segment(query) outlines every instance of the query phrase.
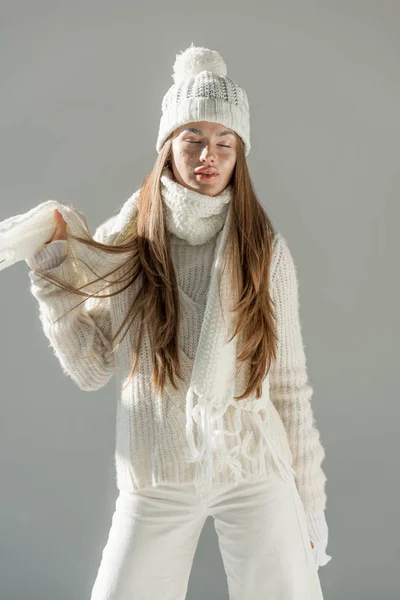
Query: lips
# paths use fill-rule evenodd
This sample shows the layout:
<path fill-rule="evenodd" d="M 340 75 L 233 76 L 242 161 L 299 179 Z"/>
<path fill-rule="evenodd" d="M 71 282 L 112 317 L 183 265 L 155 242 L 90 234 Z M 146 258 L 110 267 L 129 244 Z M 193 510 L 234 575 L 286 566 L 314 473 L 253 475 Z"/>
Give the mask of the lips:
<path fill-rule="evenodd" d="M 199 168 L 195 170 L 195 174 L 203 174 L 214 175 L 218 174 L 217 170 L 212 168 L 208 168 L 202 167 L 204 168 Z"/>

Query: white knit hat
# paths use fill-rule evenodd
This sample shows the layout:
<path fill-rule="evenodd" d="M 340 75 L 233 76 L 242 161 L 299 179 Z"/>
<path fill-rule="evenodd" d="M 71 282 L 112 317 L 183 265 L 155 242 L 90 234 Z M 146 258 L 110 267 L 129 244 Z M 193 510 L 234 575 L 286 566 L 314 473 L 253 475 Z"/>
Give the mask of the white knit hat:
<path fill-rule="evenodd" d="M 250 126 L 249 103 L 245 90 L 226 75 L 227 69 L 225 62 L 217 51 L 192 45 L 176 57 L 173 76 L 174 84 L 169 88 L 162 101 L 162 113 L 156 147 L 158 153 L 171 132 L 187 122 L 206 121 L 219 123 L 235 131 L 243 139 L 246 157 L 250 150 Z"/>

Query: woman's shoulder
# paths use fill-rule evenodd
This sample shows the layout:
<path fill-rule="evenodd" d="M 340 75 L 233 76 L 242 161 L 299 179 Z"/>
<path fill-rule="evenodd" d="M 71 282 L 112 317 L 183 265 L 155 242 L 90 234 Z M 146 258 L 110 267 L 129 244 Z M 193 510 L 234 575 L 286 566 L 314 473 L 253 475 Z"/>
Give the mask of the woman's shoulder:
<path fill-rule="evenodd" d="M 288 243 L 286 238 L 280 231 L 275 229 L 272 242 L 273 253 L 278 254 L 284 250 L 284 248 L 288 248 Z"/>
<path fill-rule="evenodd" d="M 289 244 L 285 236 L 280 231 L 276 230 L 272 241 L 272 251 L 270 272 L 271 274 L 271 283 L 274 283 L 278 277 L 287 277 L 295 268 L 295 266 L 292 253 L 290 249 Z"/>

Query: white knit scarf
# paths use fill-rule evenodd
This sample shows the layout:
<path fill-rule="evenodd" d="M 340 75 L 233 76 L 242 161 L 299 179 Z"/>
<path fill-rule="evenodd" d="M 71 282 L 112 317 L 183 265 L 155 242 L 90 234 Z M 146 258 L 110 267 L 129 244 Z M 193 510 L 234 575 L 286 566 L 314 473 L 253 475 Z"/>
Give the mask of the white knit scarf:
<path fill-rule="evenodd" d="M 195 484 L 198 490 L 207 492 L 211 488 L 213 473 L 213 454 L 218 468 L 222 468 L 223 464 L 229 464 L 236 478 L 240 479 L 241 464 L 235 459 L 234 453 L 228 451 L 224 442 L 224 435 L 234 435 L 223 429 L 223 416 L 229 405 L 233 403 L 236 360 L 236 338 L 228 342 L 232 334 L 232 321 L 228 313 L 233 307 L 233 300 L 230 288 L 227 269 L 221 274 L 224 253 L 229 233 L 229 212 L 232 196 L 232 186 L 227 186 L 218 196 L 210 196 L 188 189 L 171 179 L 171 175 L 168 171 L 162 177 L 162 193 L 166 212 L 168 229 L 176 235 L 187 240 L 191 244 L 202 244 L 219 232 L 216 244 L 206 305 L 199 340 L 194 359 L 191 377 L 186 397 L 186 434 L 188 445 L 188 451 L 185 455 L 185 461 L 197 463 Z M 193 432 L 193 422 L 196 423 L 200 442 L 196 447 Z M 218 294 L 218 282 L 221 277 L 221 304 Z M 195 396 L 198 401 L 194 407 Z"/>
<path fill-rule="evenodd" d="M 238 402 L 234 400 L 237 363 L 236 359 L 237 339 L 228 340 L 233 336 L 233 322 L 231 313 L 236 303 L 230 284 L 228 269 L 222 271 L 223 261 L 229 235 L 229 213 L 232 197 L 232 186 L 228 186 L 219 194 L 213 197 L 188 189 L 175 181 L 169 169 L 161 177 L 163 199 L 166 212 L 168 229 L 191 244 L 202 244 L 219 232 L 216 245 L 207 300 L 199 339 L 186 398 L 186 434 L 188 445 L 185 461 L 196 463 L 195 485 L 198 491 L 207 493 L 211 488 L 215 468 L 220 471 L 225 464 L 230 468 L 237 483 L 244 481 L 241 464 L 237 457 L 247 443 L 239 441 L 228 451 L 224 436 L 239 438 L 241 427 L 240 418 L 235 431 L 225 430 L 223 426 L 224 415 L 230 405 L 238 407 Z M 265 444 L 269 449 L 283 479 L 287 481 L 293 479 L 294 471 L 277 453 L 258 412 L 254 410 L 253 417 Z M 197 425 L 199 443 L 196 447 L 193 433 L 193 422 Z M 221 303 L 218 294 L 219 280 L 221 280 Z M 195 396 L 198 400 L 194 406 Z"/>
<path fill-rule="evenodd" d="M 228 268 L 222 273 L 224 253 L 229 235 L 229 210 L 231 206 L 232 188 L 229 184 L 218 196 L 205 195 L 190 189 L 177 182 L 169 169 L 165 169 L 161 178 L 161 189 L 168 231 L 194 245 L 202 244 L 218 233 L 203 321 L 186 398 L 186 433 L 188 449 L 184 457 L 186 461 L 196 463 L 196 488 L 201 491 L 209 491 L 213 480 L 214 464 L 220 471 L 225 464 L 231 469 L 237 482 L 242 481 L 242 467 L 236 457 L 241 449 L 241 442 L 229 451 L 225 443 L 225 436 L 238 436 L 239 431 L 231 432 L 223 429 L 223 417 L 229 405 L 237 406 L 238 402 L 234 400 L 236 365 L 236 338 L 230 341 L 233 331 L 230 313 L 235 304 L 228 276 Z M 9 218 L 0 223 L 0 271 L 19 260 L 29 258 L 50 238 L 54 229 L 53 213 L 55 208 L 60 211 L 67 223 L 72 234 L 87 238 L 83 225 L 83 215 L 72 205 L 67 205 L 49 199 L 24 214 Z M 136 213 L 139 189 L 127 200 L 114 220 L 107 241 L 116 243 L 123 228 Z M 292 478 L 293 470 L 277 455 L 259 415 L 256 411 L 254 417 L 266 444 L 270 449 L 284 479 Z M 70 249 L 79 256 L 83 245 L 70 240 Z M 192 423 L 196 423 L 199 442 L 196 447 Z M 221 281 L 221 303 L 218 294 L 219 278 Z M 90 271 L 85 275 L 90 282 L 93 276 Z M 117 254 L 120 260 L 124 258 L 125 254 Z M 79 269 L 86 270 L 81 263 Z"/>
<path fill-rule="evenodd" d="M 185 240 L 191 245 L 203 244 L 209 240 L 222 229 L 226 219 L 232 197 L 232 185 L 228 186 L 216 196 L 207 195 L 188 188 L 182 185 L 174 179 L 171 169 L 165 167 L 161 180 L 161 191 L 168 230 L 176 236 Z"/>

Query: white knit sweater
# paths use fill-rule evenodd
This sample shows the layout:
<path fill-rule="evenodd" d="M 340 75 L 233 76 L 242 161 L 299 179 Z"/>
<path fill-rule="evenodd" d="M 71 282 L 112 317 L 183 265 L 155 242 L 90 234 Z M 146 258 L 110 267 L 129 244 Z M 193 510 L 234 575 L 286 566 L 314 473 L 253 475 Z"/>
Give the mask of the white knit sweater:
<path fill-rule="evenodd" d="M 151 394 L 151 366 L 145 344 L 140 354 L 138 370 L 132 382 L 122 391 L 132 367 L 132 338 L 129 332 L 116 352 L 107 357 L 99 355 L 89 360 L 78 358 L 103 348 L 116 330 L 132 301 L 140 281 L 112 299 L 89 300 L 55 324 L 55 320 L 83 298 L 69 294 L 30 271 L 31 291 L 38 301 L 42 327 L 64 372 L 83 390 L 94 391 L 105 385 L 116 373 L 117 410 L 115 462 L 118 489 L 130 491 L 163 482 L 194 482 L 194 465 L 183 461 L 183 451 L 186 445 L 185 432 L 185 386 L 181 385 L 177 393 L 168 382 L 163 398 Z M 326 553 L 328 530 L 325 518 L 326 499 L 325 488 L 326 477 L 321 466 L 325 455 L 311 407 L 312 390 L 308 380 L 299 313 L 298 283 L 295 265 L 287 241 L 278 232 L 274 240 L 270 283 L 272 296 L 276 304 L 278 340 L 277 357 L 269 373 L 270 402 L 265 420 L 270 438 L 282 459 L 293 466 L 296 474 L 296 483 L 305 508 L 310 538 L 313 542 L 317 567 L 324 565 L 332 559 Z M 195 242 L 182 231 L 174 230 L 170 219 L 172 257 L 178 281 L 181 306 L 181 324 L 179 341 L 184 375 L 187 382 L 199 338 L 209 286 L 210 274 L 218 231 L 211 227 L 208 239 L 202 243 Z M 224 430 L 235 431 L 239 420 L 242 426 L 240 435 L 248 437 L 247 454 L 239 457 L 249 483 L 276 472 L 276 463 L 267 449 L 261 458 L 257 458 L 262 437 L 255 418 L 252 401 L 236 402 L 237 407 L 230 406 L 224 418 Z M 67 256 L 67 242 L 60 240 L 47 245 L 26 261 L 30 267 L 49 271 L 67 280 L 74 281 L 74 274 Z M 114 215 L 95 230 L 94 239 L 111 244 L 110 233 L 119 215 Z M 194 204 L 202 200 L 202 195 L 174 182 L 173 191 Z M 223 469 L 213 477 L 216 482 L 232 481 L 229 469 Z M 82 256 L 90 263 L 92 249 L 81 246 Z M 163 192 L 166 205 L 170 207 L 167 187 Z M 220 201 L 224 193 L 213 200 Z"/>

